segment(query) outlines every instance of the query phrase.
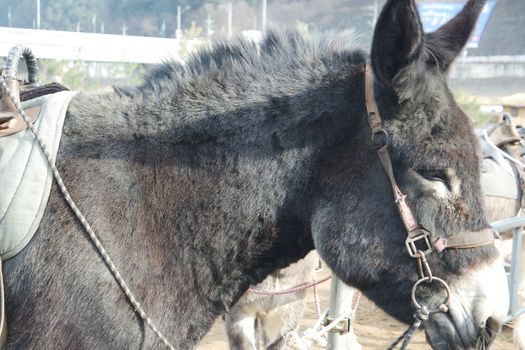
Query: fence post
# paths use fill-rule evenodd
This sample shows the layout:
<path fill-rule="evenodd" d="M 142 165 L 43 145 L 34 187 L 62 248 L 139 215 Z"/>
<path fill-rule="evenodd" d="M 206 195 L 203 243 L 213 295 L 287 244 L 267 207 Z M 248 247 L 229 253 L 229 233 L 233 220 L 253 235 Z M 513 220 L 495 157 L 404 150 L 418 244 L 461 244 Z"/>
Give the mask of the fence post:
<path fill-rule="evenodd" d="M 343 313 L 350 312 L 353 298 L 354 290 L 353 288 L 346 285 L 332 273 L 330 292 L 330 305 L 328 318 L 333 320 Z M 342 350 L 357 349 L 351 345 L 357 343 L 354 338 L 355 336 L 352 332 L 343 334 L 330 332 L 328 335 L 328 349 L 333 350 Z"/>
<path fill-rule="evenodd" d="M 520 283 L 521 256 L 523 233 L 523 228 L 520 227 L 514 231 L 511 264 L 510 276 L 509 283 L 510 301 L 509 310 L 511 316 L 515 316 L 518 310 L 519 303 L 518 296 L 518 291 Z"/>

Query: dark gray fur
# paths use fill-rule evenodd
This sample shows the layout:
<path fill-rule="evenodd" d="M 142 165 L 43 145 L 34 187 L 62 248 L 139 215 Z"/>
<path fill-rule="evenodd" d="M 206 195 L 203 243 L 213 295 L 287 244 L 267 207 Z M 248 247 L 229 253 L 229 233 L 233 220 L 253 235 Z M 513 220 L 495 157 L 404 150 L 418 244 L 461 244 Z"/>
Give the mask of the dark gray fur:
<path fill-rule="evenodd" d="M 185 67 L 168 62 L 140 88 L 129 88 L 102 94 L 78 94 L 69 107 L 57 163 L 70 190 L 147 312 L 178 349 L 192 349 L 212 325 L 215 318 L 232 306 L 251 284 L 257 284 L 272 272 L 304 257 L 315 245 L 330 268 L 344 281 L 357 287 L 387 312 L 405 322 L 412 322 L 409 291 L 417 276 L 416 264 L 404 250 L 405 231 L 394 206 L 390 187 L 373 149 L 364 104 L 364 53 L 345 50 L 329 39 L 306 40 L 297 34 L 269 34 L 258 47 L 243 41 L 220 45 L 191 59 Z M 371 58 L 377 77 L 377 99 L 385 121 L 395 173 L 421 224 L 436 234 L 450 235 L 464 229 L 476 230 L 487 226 L 480 195 L 478 151 L 470 120 L 460 111 L 447 88 L 445 67 L 459 52 L 471 30 L 454 24 L 434 37 L 423 36 L 413 0 L 389 0 L 379 18 Z M 142 349 L 162 348 L 150 331 L 145 329 L 54 186 L 41 227 L 28 247 L 5 265 L 9 335 L 7 349 Z M 435 274 L 451 282 L 497 256 L 494 247 L 461 251 L 448 251 L 430 257 Z M 453 168 L 463 181 L 460 195 L 449 203 L 439 199 L 423 187 L 425 171 Z M 445 318 L 427 322 L 427 332 L 438 322 L 440 331 L 430 337 L 436 348 L 445 341 L 455 349 L 471 346 Z M 469 6 L 459 17 L 478 17 L 478 6 Z M 424 288 L 420 299 L 432 302 L 431 290 Z"/>

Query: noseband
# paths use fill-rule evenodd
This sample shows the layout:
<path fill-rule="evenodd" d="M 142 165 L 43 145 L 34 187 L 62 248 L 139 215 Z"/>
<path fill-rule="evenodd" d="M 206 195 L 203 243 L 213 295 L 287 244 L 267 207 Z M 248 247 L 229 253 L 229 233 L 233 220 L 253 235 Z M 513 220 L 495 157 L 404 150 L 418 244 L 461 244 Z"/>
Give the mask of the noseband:
<path fill-rule="evenodd" d="M 495 240 L 494 231 L 489 228 L 478 231 L 465 231 L 449 236 L 433 237 L 430 232 L 422 227 L 417 221 L 410 207 L 406 201 L 406 196 L 400 189 L 396 182 L 392 164 L 388 149 L 388 134 L 382 127 L 382 121 L 375 98 L 374 87 L 374 76 L 370 64 L 365 64 L 365 94 L 367 114 L 367 118 L 372 134 L 373 144 L 382 166 L 388 177 L 393 193 L 398 212 L 407 232 L 405 243 L 408 253 L 411 257 L 417 259 L 420 279 L 412 287 L 412 303 L 416 309 L 415 322 L 390 348 L 394 348 L 400 341 L 404 339 L 401 349 L 405 348 L 416 329 L 420 326 L 422 321 L 427 319 L 430 314 L 441 312 L 448 312 L 450 292 L 448 284 L 444 280 L 434 277 L 425 256 L 435 251 L 440 252 L 448 248 L 462 249 L 478 247 L 493 244 Z M 435 281 L 442 285 L 448 294 L 445 300 L 438 308 L 430 310 L 419 304 L 416 298 L 416 290 L 423 282 L 430 283 Z"/>

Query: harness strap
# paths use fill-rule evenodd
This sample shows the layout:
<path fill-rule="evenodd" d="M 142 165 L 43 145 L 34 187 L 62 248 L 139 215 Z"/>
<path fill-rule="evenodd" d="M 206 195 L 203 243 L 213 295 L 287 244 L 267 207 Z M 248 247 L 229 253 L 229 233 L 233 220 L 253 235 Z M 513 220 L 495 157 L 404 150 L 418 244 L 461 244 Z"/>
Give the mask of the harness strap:
<path fill-rule="evenodd" d="M 511 166 L 512 165 L 518 177 L 519 187 L 520 208 L 525 208 L 525 172 L 524 168 L 515 162 L 511 162 Z M 507 143 L 504 147 L 508 154 L 509 154 L 516 159 L 519 160 L 521 159 L 521 150 L 523 147 L 523 143 L 521 138 L 519 142 L 511 143 Z M 513 124 L 511 124 L 515 133 L 517 132 Z"/>
<path fill-rule="evenodd" d="M 366 77 L 365 82 L 365 97 L 368 114 L 368 122 L 372 131 L 372 137 L 375 142 L 377 147 L 376 151 L 380 161 L 390 181 L 397 207 L 406 229 L 409 233 L 417 230 L 419 226 L 410 208 L 405 200 L 406 197 L 400 189 L 396 182 L 386 142 L 387 133 L 382 127 L 382 121 L 375 100 L 373 73 L 368 63 L 365 66 Z"/>
<path fill-rule="evenodd" d="M 376 152 L 383 167 L 389 179 L 400 216 L 408 234 L 408 241 L 413 242 L 430 234 L 419 225 L 410 207 L 406 201 L 406 197 L 400 189 L 396 182 L 391 160 L 388 150 L 387 139 L 387 133 L 382 127 L 382 120 L 376 102 L 374 88 L 374 76 L 370 64 L 365 64 L 365 99 L 368 116 L 367 120 L 372 131 L 372 138 L 375 144 Z M 489 228 L 483 230 L 474 232 L 468 231 L 457 233 L 447 237 L 440 237 L 436 239 L 433 245 L 435 250 L 439 252 L 447 248 L 465 249 L 483 246 L 493 244 L 495 239 L 494 231 Z M 409 248 L 412 257 L 419 257 L 418 252 Z M 423 251 L 427 255 L 433 248 L 429 246 L 429 251 Z"/>
<path fill-rule="evenodd" d="M 7 326 L 5 310 L 5 304 L 4 285 L 3 280 L 2 261 L 0 257 L 0 349 L 3 349 L 7 339 Z"/>
<path fill-rule="evenodd" d="M 447 248 L 463 249 L 479 247 L 493 244 L 495 239 L 495 233 L 493 229 L 488 228 L 483 230 L 474 232 L 470 231 L 466 231 L 462 232 L 446 237 L 439 237 L 434 243 L 434 248 L 439 252 Z"/>

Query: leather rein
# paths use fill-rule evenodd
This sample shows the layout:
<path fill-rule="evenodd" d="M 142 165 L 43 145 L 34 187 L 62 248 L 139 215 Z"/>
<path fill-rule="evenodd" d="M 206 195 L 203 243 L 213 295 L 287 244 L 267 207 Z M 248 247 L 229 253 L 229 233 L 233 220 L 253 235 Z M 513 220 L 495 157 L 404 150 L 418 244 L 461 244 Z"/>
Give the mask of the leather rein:
<path fill-rule="evenodd" d="M 402 349 L 404 349 L 415 331 L 430 314 L 441 312 L 448 312 L 449 307 L 450 291 L 448 284 L 443 280 L 432 275 L 426 256 L 434 251 L 440 252 L 448 248 L 463 249 L 479 247 L 494 244 L 496 233 L 490 228 L 477 231 L 465 231 L 450 236 L 432 237 L 431 233 L 419 224 L 406 200 L 406 196 L 397 185 L 390 156 L 388 150 L 388 135 L 382 126 L 382 121 L 375 98 L 374 85 L 374 76 L 371 65 L 367 63 L 365 67 L 365 94 L 368 123 L 372 133 L 372 140 L 381 164 L 389 180 L 399 214 L 407 232 L 405 243 L 409 255 L 417 260 L 420 278 L 413 286 L 411 295 L 413 304 L 416 309 L 415 322 L 389 349 L 393 349 L 403 339 Z M 416 290 L 423 282 L 430 283 L 435 281 L 440 283 L 446 291 L 447 295 L 445 301 L 435 309 L 428 310 L 428 308 L 419 304 L 416 298 Z"/>

